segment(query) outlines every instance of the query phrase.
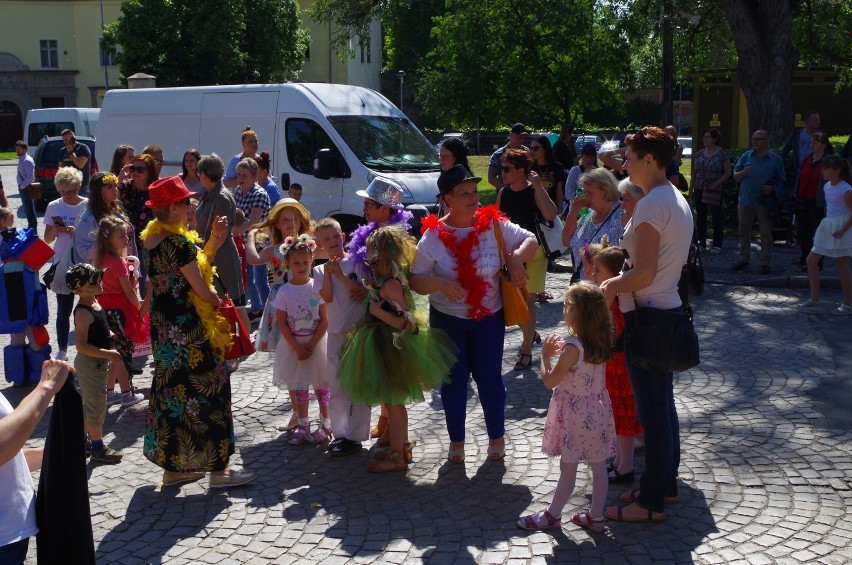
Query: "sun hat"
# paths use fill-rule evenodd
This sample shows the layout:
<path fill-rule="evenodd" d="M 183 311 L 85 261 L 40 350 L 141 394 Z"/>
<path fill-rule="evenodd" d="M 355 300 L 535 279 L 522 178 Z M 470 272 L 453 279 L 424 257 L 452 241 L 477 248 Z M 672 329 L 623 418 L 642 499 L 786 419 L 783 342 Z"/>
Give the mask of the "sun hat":
<path fill-rule="evenodd" d="M 101 282 L 106 269 L 99 269 L 87 263 L 79 263 L 72 266 L 66 274 L 65 280 L 70 290 L 73 292 L 86 285 L 97 284 Z"/>
<path fill-rule="evenodd" d="M 403 207 L 402 202 L 403 191 L 401 187 L 395 183 L 385 179 L 378 178 L 374 178 L 370 183 L 366 190 L 355 191 L 357 195 L 362 197 L 371 199 L 379 204 L 390 208 L 399 209 Z"/>
<path fill-rule="evenodd" d="M 186 187 L 179 175 L 160 179 L 151 184 L 149 188 L 149 195 L 150 199 L 144 204 L 151 209 L 163 208 L 194 196 Z"/>
<path fill-rule="evenodd" d="M 458 164 L 441 173 L 437 181 L 440 194 L 446 194 L 452 191 L 453 188 L 464 181 L 472 180 L 479 183 L 483 178 L 474 176 L 461 164 Z"/>
<path fill-rule="evenodd" d="M 308 229 L 311 224 L 311 217 L 310 213 L 305 206 L 293 198 L 286 197 L 281 199 L 271 208 L 267 218 L 273 222 L 279 212 L 286 208 L 292 208 L 300 215 L 300 222 L 304 229 Z"/>

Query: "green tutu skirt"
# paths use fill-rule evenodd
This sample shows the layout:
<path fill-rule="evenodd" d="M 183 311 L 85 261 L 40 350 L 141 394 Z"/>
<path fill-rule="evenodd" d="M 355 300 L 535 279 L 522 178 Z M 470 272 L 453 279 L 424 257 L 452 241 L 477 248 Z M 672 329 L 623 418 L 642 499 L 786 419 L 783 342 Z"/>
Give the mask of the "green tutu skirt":
<path fill-rule="evenodd" d="M 431 328 L 421 328 L 415 333 L 406 332 L 397 336 L 394 345 L 394 329 L 385 323 L 374 321 L 356 328 L 348 337 L 339 365 L 338 374 L 339 384 L 353 402 L 375 406 L 383 403 L 397 405 L 424 401 L 423 391 L 448 381 L 450 370 L 456 361 L 457 348 L 446 333 L 439 329 Z"/>

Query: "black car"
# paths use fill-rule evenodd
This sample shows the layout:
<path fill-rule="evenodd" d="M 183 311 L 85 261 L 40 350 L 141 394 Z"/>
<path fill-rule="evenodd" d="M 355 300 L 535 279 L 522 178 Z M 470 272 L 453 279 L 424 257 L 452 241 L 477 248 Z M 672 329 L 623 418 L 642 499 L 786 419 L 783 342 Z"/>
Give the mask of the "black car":
<path fill-rule="evenodd" d="M 51 201 L 59 197 L 54 182 L 54 178 L 58 170 L 59 158 L 59 153 L 63 146 L 63 141 L 61 136 L 43 138 L 36 150 L 34 158 L 35 168 L 35 180 L 41 184 L 42 198 L 36 204 L 42 209 Z M 76 137 L 77 141 L 86 145 L 90 150 L 92 156 L 91 175 L 99 171 L 95 156 L 95 139 L 90 137 Z"/>

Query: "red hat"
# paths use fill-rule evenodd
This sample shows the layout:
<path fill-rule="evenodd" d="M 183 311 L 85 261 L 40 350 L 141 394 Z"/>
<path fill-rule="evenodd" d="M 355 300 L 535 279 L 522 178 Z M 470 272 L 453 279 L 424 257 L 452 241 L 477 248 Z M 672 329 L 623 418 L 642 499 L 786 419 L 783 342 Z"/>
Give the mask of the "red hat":
<path fill-rule="evenodd" d="M 157 180 L 149 186 L 149 193 L 150 199 L 144 204 L 150 208 L 163 208 L 194 196 L 186 187 L 182 180 L 178 175 Z"/>

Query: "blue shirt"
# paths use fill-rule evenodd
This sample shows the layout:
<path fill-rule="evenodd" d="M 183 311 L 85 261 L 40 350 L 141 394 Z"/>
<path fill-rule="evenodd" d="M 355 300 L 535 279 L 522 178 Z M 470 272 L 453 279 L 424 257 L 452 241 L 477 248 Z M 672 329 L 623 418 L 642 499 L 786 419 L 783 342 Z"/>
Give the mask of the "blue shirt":
<path fill-rule="evenodd" d="M 278 202 L 281 198 L 281 193 L 279 188 L 270 176 L 264 185 L 263 183 L 262 188 L 268 193 L 269 197 L 270 204 L 273 205 Z"/>
<path fill-rule="evenodd" d="M 751 165 L 751 173 L 741 179 L 739 191 L 739 205 L 752 206 L 756 204 L 763 193 L 762 187 L 767 184 L 772 184 L 777 187 L 779 182 L 783 182 L 785 178 L 785 173 L 782 160 L 778 155 L 770 151 L 762 157 L 758 157 L 754 150 L 749 150 L 740 156 L 734 168 L 734 172 L 742 171 L 746 166 Z"/>
<path fill-rule="evenodd" d="M 34 161 L 28 154 L 24 153 L 19 159 L 17 169 L 17 183 L 19 190 L 21 190 L 31 184 L 34 180 Z"/>

